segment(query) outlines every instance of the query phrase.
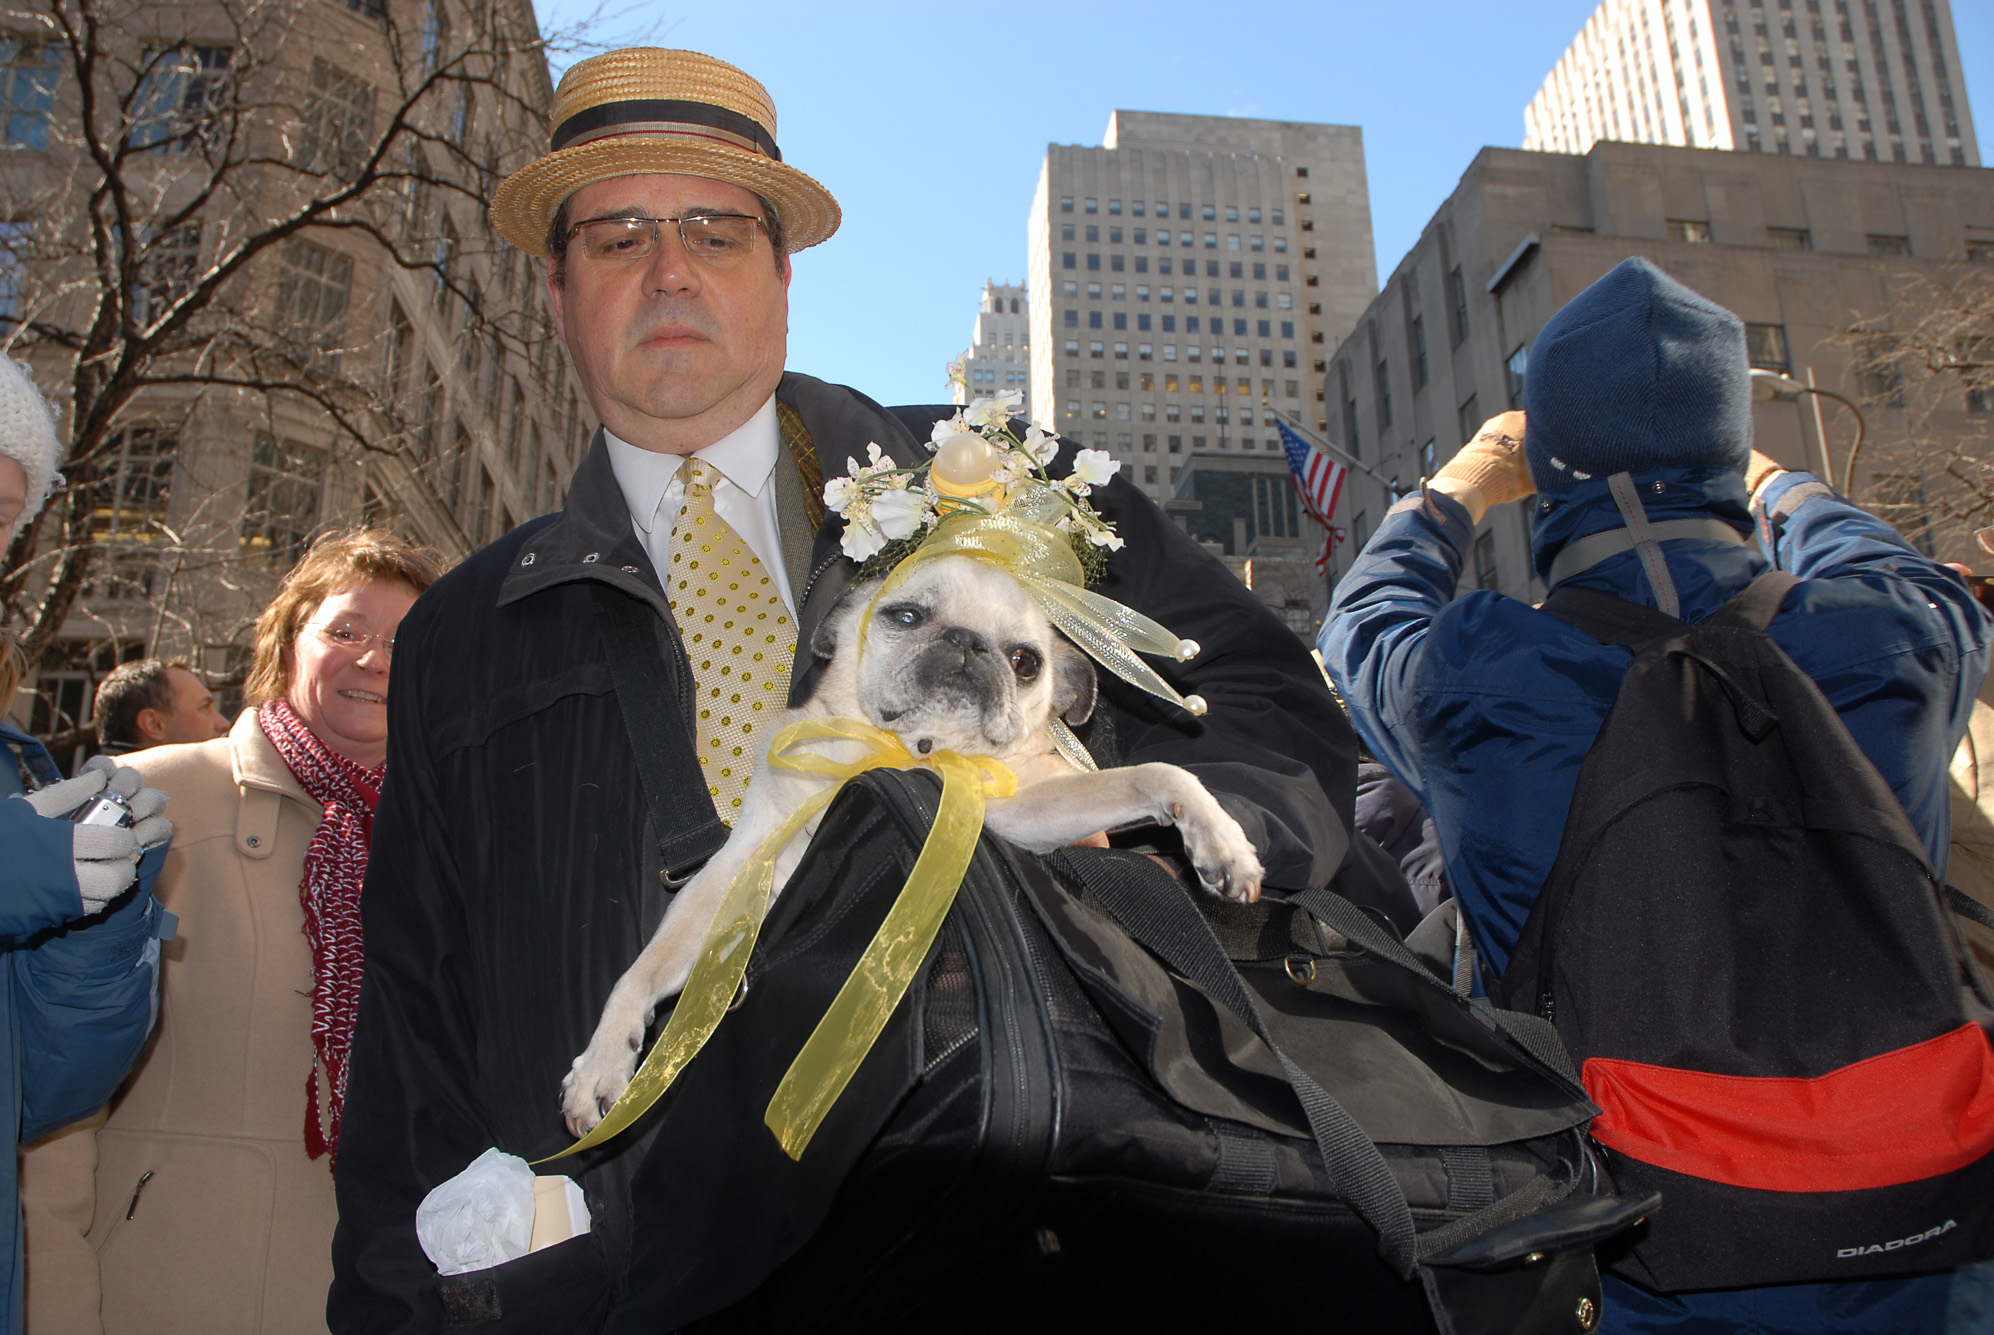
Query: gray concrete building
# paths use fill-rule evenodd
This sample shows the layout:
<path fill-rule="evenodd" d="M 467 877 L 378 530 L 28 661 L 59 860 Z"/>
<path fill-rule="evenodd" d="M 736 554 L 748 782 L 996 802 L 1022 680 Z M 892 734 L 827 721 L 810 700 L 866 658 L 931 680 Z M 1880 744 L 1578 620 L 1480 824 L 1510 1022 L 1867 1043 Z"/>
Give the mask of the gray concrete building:
<path fill-rule="evenodd" d="M 1321 547 L 1323 530 L 1303 508 L 1284 456 L 1203 449 L 1190 455 L 1164 508 L 1180 526 L 1217 555 L 1303 639 L 1311 644 L 1327 607 L 1328 583 L 1315 572 L 1314 559 Z"/>
<path fill-rule="evenodd" d="M 1935 524 L 1951 462 L 1983 453 L 1994 421 L 1994 396 L 1936 376 L 1905 386 L 1912 365 L 1890 359 L 1908 314 L 1892 295 L 1917 282 L 1958 283 L 1994 266 L 1994 171 L 1599 142 L 1583 156 L 1488 148 L 1480 153 L 1332 357 L 1325 381 L 1335 439 L 1406 491 L 1451 456 L 1487 417 L 1520 404 L 1532 343 L 1548 316 L 1623 259 L 1642 255 L 1745 320 L 1753 362 L 1862 401 L 1869 431 L 1852 480 L 1844 475 L 1856 425 L 1847 408 L 1812 397 L 1759 403 L 1754 413 L 1757 446 L 1789 466 L 1821 471 L 1824 442 L 1833 458 L 1834 481 L 1945 559 L 1974 561 L 1969 522 Z M 1535 601 L 1545 593 L 1530 568 L 1527 502 L 1494 508 L 1482 523 L 1462 581 Z M 1345 570 L 1394 497 L 1386 486 L 1353 471 L 1335 517 L 1351 537 L 1336 550 L 1331 579 Z"/>
<path fill-rule="evenodd" d="M 970 399 L 1018 391 L 1026 396 L 1020 415 L 1032 417 L 1032 402 L 1029 392 L 1029 321 L 1028 292 L 1024 286 L 986 281 L 968 348 L 961 355 L 964 362 L 964 379 L 955 386 L 954 402 L 967 403 Z"/>
<path fill-rule="evenodd" d="M 1030 401 L 1038 419 L 1089 446 L 1111 450 L 1150 496 L 1168 499 L 1195 451 L 1280 455 L 1267 404 L 1323 421 L 1316 391 L 1328 349 L 1338 344 L 1375 292 L 1375 265 L 1361 133 L 1356 127 L 1116 110 L 1099 147 L 1049 145 L 1029 218 Z"/>
<path fill-rule="evenodd" d="M 1603 0 L 1555 66 L 1525 112 L 1525 148 L 1583 154 L 1602 139 L 1811 156 L 1963 166 L 1980 164 L 1949 0 Z"/>

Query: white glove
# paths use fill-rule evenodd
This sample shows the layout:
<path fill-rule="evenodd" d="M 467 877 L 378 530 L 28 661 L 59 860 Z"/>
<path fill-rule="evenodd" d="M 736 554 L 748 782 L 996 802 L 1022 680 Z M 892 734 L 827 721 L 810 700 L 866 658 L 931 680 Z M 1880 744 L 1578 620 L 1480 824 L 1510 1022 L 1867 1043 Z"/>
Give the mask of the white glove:
<path fill-rule="evenodd" d="M 144 851 L 165 843 L 172 835 L 172 826 L 162 814 L 168 799 L 159 789 L 144 787 L 138 770 L 118 765 L 109 757 L 97 756 L 88 761 L 78 775 L 25 795 L 38 814 L 54 819 L 66 819 L 107 788 L 125 798 L 134 818 L 133 826 L 80 825 L 75 828 L 72 845 L 78 881 L 86 913 L 95 913 L 126 890 L 136 878 L 136 863 Z"/>
<path fill-rule="evenodd" d="M 135 882 L 141 850 L 133 829 L 120 826 L 76 825 L 73 834 L 73 854 L 77 879 L 86 915 L 99 912 Z"/>

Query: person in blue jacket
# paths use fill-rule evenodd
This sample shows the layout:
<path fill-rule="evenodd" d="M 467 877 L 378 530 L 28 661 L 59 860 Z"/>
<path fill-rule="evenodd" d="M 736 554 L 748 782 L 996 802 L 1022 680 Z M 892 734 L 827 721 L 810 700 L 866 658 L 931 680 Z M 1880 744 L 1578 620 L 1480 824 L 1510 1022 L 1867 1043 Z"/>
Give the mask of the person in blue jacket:
<path fill-rule="evenodd" d="M 42 745 L 3 719 L 18 682 L 19 655 L 11 636 L 0 631 L 0 1108 L 10 1120 L 15 1146 L 73 1122 L 104 1104 L 139 1054 L 154 1021 L 161 913 L 150 892 L 171 834 L 160 791 L 142 787 L 138 772 L 98 758 L 75 778 L 64 780 Z M 32 519 L 52 489 L 57 449 L 52 416 L 21 365 L 0 357 L 0 551 L 5 549 L 18 525 Z M 10 1335 L 23 1329 L 23 1269 L 16 1154 L 11 1145 L 0 1162 L 0 1330 Z M 130 825 L 79 823 L 71 818 L 108 791 L 124 799 L 133 819 Z"/>
<path fill-rule="evenodd" d="M 1425 488 L 1395 505 L 1337 589 L 1318 641 L 1324 662 L 1369 749 L 1422 799 L 1436 822 L 1451 886 L 1491 976 L 1500 976 L 1557 854 L 1580 767 L 1617 694 L 1631 654 L 1492 590 L 1455 595 L 1477 524 L 1489 506 L 1533 496 L 1533 561 L 1547 585 L 1569 582 L 1655 607 L 1660 605 L 1608 485 L 1611 474 L 1631 474 L 1686 622 L 1706 618 L 1771 564 L 1800 577 L 1768 632 L 1821 689 L 1899 799 L 1942 876 L 1950 838 L 1947 769 L 1987 667 L 1989 623 L 1960 578 L 1808 473 L 1785 471 L 1751 448 L 1750 370 L 1740 321 L 1641 259 L 1628 259 L 1547 321 L 1533 349 L 1523 411 L 1494 418 Z M 1661 1296 L 1608 1275 L 1604 1330 L 1873 1331 L 1882 1335 L 1944 1330 L 1949 1274 L 1908 1279 Z"/>

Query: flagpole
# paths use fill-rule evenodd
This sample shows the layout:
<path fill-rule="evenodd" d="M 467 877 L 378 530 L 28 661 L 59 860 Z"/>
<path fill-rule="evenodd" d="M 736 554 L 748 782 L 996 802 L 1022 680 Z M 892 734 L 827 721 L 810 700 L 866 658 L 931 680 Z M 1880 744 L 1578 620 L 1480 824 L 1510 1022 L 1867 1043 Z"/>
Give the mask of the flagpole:
<path fill-rule="evenodd" d="M 1297 419 L 1289 420 L 1289 425 L 1306 439 L 1331 453 L 1340 457 L 1384 486 L 1388 493 L 1395 492 L 1395 485 L 1354 455 L 1333 444 L 1324 436 L 1320 435 L 1306 427 Z M 1284 411 L 1274 407 L 1263 397 L 1262 408 L 1286 420 L 1290 416 Z"/>

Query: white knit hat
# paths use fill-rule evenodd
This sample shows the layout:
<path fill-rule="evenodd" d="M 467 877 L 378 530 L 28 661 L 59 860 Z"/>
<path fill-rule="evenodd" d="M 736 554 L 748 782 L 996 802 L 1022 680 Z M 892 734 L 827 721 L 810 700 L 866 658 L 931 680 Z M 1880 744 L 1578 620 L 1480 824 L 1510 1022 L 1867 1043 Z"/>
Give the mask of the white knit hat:
<path fill-rule="evenodd" d="M 33 382 L 27 364 L 0 356 L 0 454 L 17 460 L 27 477 L 26 505 L 17 523 L 24 526 L 39 513 L 53 488 L 60 480 L 56 467 L 61 449 L 57 434 L 55 412 Z"/>

